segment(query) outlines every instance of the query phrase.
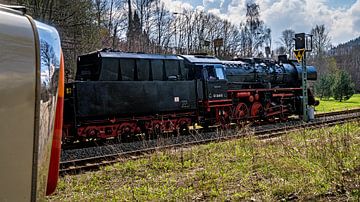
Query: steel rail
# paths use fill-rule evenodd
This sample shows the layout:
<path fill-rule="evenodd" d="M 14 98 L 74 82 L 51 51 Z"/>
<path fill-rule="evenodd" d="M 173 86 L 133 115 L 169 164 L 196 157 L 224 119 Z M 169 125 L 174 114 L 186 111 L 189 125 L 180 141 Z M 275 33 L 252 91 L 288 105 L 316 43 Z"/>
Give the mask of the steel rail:
<path fill-rule="evenodd" d="M 360 109 L 353 109 L 353 110 L 333 112 L 321 114 L 318 114 L 318 119 L 312 122 L 305 123 L 303 122 L 296 123 L 293 125 L 288 125 L 277 127 L 277 125 L 269 125 L 269 128 L 258 130 L 251 129 L 240 134 L 233 129 L 225 131 L 220 131 L 223 133 L 215 137 L 197 140 L 190 141 L 146 148 L 142 149 L 123 152 L 86 158 L 63 161 L 60 164 L 60 174 L 62 175 L 78 173 L 82 171 L 95 170 L 102 166 L 124 161 L 130 159 L 134 159 L 144 157 L 156 151 L 175 148 L 184 148 L 195 145 L 204 144 L 212 142 L 227 141 L 232 139 L 236 139 L 251 135 L 260 139 L 266 139 L 278 137 L 287 133 L 307 129 L 311 129 L 331 126 L 348 122 L 360 120 Z M 214 134 L 215 132 L 209 132 Z"/>

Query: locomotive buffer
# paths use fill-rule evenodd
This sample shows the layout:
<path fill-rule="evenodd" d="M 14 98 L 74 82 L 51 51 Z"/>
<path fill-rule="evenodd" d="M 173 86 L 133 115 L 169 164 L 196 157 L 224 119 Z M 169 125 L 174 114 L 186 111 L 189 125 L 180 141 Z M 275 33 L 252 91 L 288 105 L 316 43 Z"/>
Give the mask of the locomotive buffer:
<path fill-rule="evenodd" d="M 311 52 L 312 50 L 312 35 L 310 35 L 303 33 L 297 33 L 299 34 L 295 34 L 295 39 L 294 37 L 295 43 L 295 48 L 294 53 L 299 63 L 301 62 L 302 68 L 302 103 L 303 115 L 302 117 L 303 121 L 308 122 L 309 120 L 309 110 L 308 103 L 307 78 L 306 57 L 306 52 Z"/>

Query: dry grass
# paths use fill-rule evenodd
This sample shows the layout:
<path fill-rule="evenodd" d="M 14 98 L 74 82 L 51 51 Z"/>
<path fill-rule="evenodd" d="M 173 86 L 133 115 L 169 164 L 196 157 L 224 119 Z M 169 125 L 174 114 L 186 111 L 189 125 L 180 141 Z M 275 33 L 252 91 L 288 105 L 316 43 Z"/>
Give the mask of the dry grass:
<path fill-rule="evenodd" d="M 349 200 L 360 200 L 360 129 L 359 122 L 328 128 L 309 130 L 291 134 L 271 141 L 262 141 L 250 136 L 239 140 L 203 145 L 198 146 L 176 152 L 168 150 L 158 152 L 144 159 L 132 160 L 106 167 L 97 172 L 87 173 L 74 176 L 66 176 L 60 180 L 56 194 L 47 199 L 51 201 L 109 201 L 165 201 L 214 200 L 218 201 L 231 200 L 253 200 L 257 201 L 292 200 L 324 200 L 328 199 Z"/>

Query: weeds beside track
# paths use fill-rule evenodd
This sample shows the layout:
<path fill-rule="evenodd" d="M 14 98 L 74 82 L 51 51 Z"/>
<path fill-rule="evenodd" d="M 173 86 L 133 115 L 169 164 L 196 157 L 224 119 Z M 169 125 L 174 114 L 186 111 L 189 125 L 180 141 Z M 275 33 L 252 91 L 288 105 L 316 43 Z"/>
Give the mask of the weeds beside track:
<path fill-rule="evenodd" d="M 203 133 L 198 133 L 195 131 L 190 135 L 173 137 L 130 143 L 87 148 L 81 149 L 69 150 L 63 151 L 63 159 L 60 164 L 60 171 L 61 175 L 72 173 L 77 173 L 81 171 L 92 170 L 97 169 L 102 166 L 111 164 L 132 158 L 136 158 L 143 157 L 155 151 L 174 148 L 182 148 L 217 141 L 225 141 L 251 135 L 261 139 L 267 139 L 277 137 L 293 131 L 312 128 L 316 128 L 345 123 L 351 121 L 355 121 L 360 119 L 360 109 L 354 109 L 352 110 L 342 111 L 326 113 L 317 115 L 314 121 L 307 123 L 299 121 L 291 121 L 287 123 L 281 123 L 261 126 L 249 127 L 244 127 L 240 129 L 219 130 L 213 132 Z M 66 157 L 64 161 L 64 156 Z"/>

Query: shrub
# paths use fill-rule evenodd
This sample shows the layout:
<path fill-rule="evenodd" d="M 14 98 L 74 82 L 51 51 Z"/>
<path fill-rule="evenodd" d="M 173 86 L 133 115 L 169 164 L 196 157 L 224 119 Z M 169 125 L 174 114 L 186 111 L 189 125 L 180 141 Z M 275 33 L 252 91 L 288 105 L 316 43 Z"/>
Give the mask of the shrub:
<path fill-rule="evenodd" d="M 339 71 L 336 75 L 334 83 L 332 89 L 334 99 L 339 101 L 348 100 L 355 92 L 355 86 L 351 79 L 350 75 L 347 72 L 343 71 Z"/>
<path fill-rule="evenodd" d="M 317 96 L 320 97 L 321 101 L 323 99 L 327 100 L 331 97 L 333 93 L 332 90 L 334 83 L 334 75 L 332 74 L 328 74 L 321 76 L 317 83 L 315 83 L 315 91 Z"/>
<path fill-rule="evenodd" d="M 315 83 L 315 92 L 318 97 L 320 97 L 320 99 L 324 99 L 328 100 L 330 97 L 334 97 L 335 100 L 341 101 L 350 99 L 351 97 L 355 92 L 355 86 L 351 79 L 350 75 L 346 72 L 342 70 L 340 70 L 333 73 L 326 74 L 322 76 L 321 76 L 319 80 Z"/>

